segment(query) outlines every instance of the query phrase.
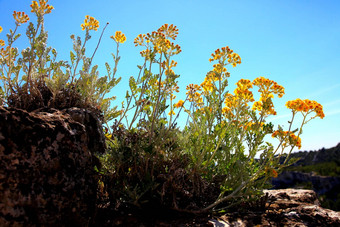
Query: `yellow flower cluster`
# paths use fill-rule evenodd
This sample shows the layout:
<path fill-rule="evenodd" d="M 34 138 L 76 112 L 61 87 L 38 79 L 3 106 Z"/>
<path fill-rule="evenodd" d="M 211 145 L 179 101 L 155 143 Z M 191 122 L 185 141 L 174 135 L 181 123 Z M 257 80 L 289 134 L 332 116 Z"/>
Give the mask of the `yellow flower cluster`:
<path fill-rule="evenodd" d="M 222 114 L 224 115 L 228 115 L 226 114 L 230 113 L 231 109 L 228 107 L 223 107 L 222 110 Z"/>
<path fill-rule="evenodd" d="M 231 95 L 233 94 L 228 93 L 226 96 L 225 100 L 224 101 L 225 106 L 222 110 L 222 113 L 226 115 L 226 114 L 230 114 L 233 115 L 232 113 L 232 109 L 236 108 L 236 107 L 238 104 L 238 100 L 239 100 L 237 96 Z"/>
<path fill-rule="evenodd" d="M 253 130 L 257 127 L 260 126 L 262 128 L 264 126 L 264 122 L 262 122 L 259 124 L 251 121 L 247 123 L 243 126 L 245 130 Z"/>
<path fill-rule="evenodd" d="M 48 0 L 39 0 L 39 4 L 38 3 L 37 1 L 32 1 L 31 8 L 32 10 L 30 11 L 37 14 L 35 15 L 40 15 L 40 16 L 51 13 L 52 9 L 54 9 L 54 7 L 47 4 Z M 40 7 L 39 5 L 40 4 Z"/>
<path fill-rule="evenodd" d="M 141 57 L 148 58 L 149 61 L 151 54 L 151 50 L 147 49 L 142 51 L 141 50 L 140 55 L 143 56 Z"/>
<path fill-rule="evenodd" d="M 168 58 L 167 60 L 163 61 L 161 65 L 161 66 L 165 71 L 165 75 L 169 75 L 174 74 L 174 70 L 173 72 L 172 68 L 177 66 L 177 62 L 173 60 L 172 59 L 170 63 Z"/>
<path fill-rule="evenodd" d="M 245 79 L 241 79 L 236 83 L 237 87 L 234 91 L 235 95 L 240 98 L 244 100 L 246 102 L 253 102 L 254 100 L 253 95 L 251 91 L 248 90 L 253 87 L 253 86 L 250 80 Z"/>
<path fill-rule="evenodd" d="M 266 174 L 272 177 L 277 178 L 278 177 L 278 173 L 275 169 L 268 167 L 266 167 L 265 170 Z"/>
<path fill-rule="evenodd" d="M 1 40 L 0 38 L 0 46 L 4 46 L 5 44 L 4 40 Z M 3 29 L 0 25 L 0 33 L 1 33 Z"/>
<path fill-rule="evenodd" d="M 202 106 L 203 104 L 203 99 L 200 94 L 199 91 L 201 91 L 201 87 L 199 85 L 195 84 L 189 84 L 186 88 L 187 92 L 186 93 L 188 96 L 188 100 L 191 102 L 195 102 L 198 106 Z"/>
<path fill-rule="evenodd" d="M 178 93 L 179 91 L 179 86 L 177 84 L 176 82 L 173 86 L 171 86 L 172 93 L 174 91 Z"/>
<path fill-rule="evenodd" d="M 99 29 L 99 24 L 98 19 L 97 21 L 94 17 L 90 17 L 89 15 L 86 15 L 83 25 L 82 23 L 81 26 L 82 30 L 93 30 L 97 31 L 98 27 Z"/>
<path fill-rule="evenodd" d="M 208 72 L 204 80 L 201 84 L 201 86 L 206 94 L 212 91 L 217 88 L 216 87 L 215 82 L 218 81 L 220 81 L 226 77 L 229 77 L 230 75 L 228 72 L 224 73 L 220 73 L 216 72 L 219 70 L 214 70 L 209 72 Z"/>
<path fill-rule="evenodd" d="M 158 88 L 160 85 L 160 88 L 163 88 L 164 87 L 164 83 L 162 81 L 160 82 L 157 80 L 153 82 L 151 81 L 149 81 L 149 84 L 155 88 Z"/>
<path fill-rule="evenodd" d="M 157 31 L 164 34 L 167 38 L 171 38 L 171 39 L 175 40 L 178 34 L 178 30 L 177 27 L 172 24 L 171 25 L 165 24 L 161 26 Z"/>
<path fill-rule="evenodd" d="M 260 90 L 258 90 L 261 94 L 260 100 L 254 103 L 252 108 L 253 110 L 264 111 L 265 114 L 276 115 L 276 111 L 274 110 L 274 106 L 272 101 L 270 100 L 275 96 L 272 94 L 277 94 L 280 99 L 284 94 L 284 87 L 283 87 L 276 82 L 263 77 L 258 77 L 253 81 L 253 85 L 258 86 Z"/>
<path fill-rule="evenodd" d="M 213 71 L 220 74 L 223 73 L 227 72 L 227 70 L 224 66 L 224 64 L 218 63 L 219 64 L 214 64 L 213 67 Z"/>
<path fill-rule="evenodd" d="M 224 102 L 225 106 L 226 107 L 222 108 L 222 113 L 226 116 L 227 114 L 231 114 L 233 116 L 232 110 L 236 108 L 239 104 L 247 106 L 248 104 L 246 103 L 251 102 L 255 101 L 254 100 L 252 92 L 248 89 L 252 88 L 252 84 L 250 80 L 245 79 L 241 79 L 236 83 L 237 87 L 234 91 L 235 96 L 229 93 L 228 93 L 225 98 Z"/>
<path fill-rule="evenodd" d="M 218 49 L 212 54 L 210 55 L 213 57 L 208 60 L 211 62 L 216 60 L 220 60 L 219 61 L 220 64 L 224 64 L 225 60 L 227 60 L 230 65 L 231 63 L 233 67 L 236 67 L 237 64 L 241 64 L 241 59 L 239 55 L 235 53 L 227 46 L 225 47 L 220 48 L 222 49 Z M 224 70 L 223 68 L 221 69 L 221 67 L 216 64 L 216 67 L 220 67 L 220 69 L 216 69 L 219 70 Z"/>
<path fill-rule="evenodd" d="M 179 100 L 175 105 L 174 103 L 174 108 L 178 108 L 183 107 L 184 101 L 183 100 Z"/>
<path fill-rule="evenodd" d="M 325 114 L 324 114 L 322 105 L 317 102 L 313 100 L 309 100 L 307 99 L 303 100 L 299 99 L 295 99 L 297 100 L 292 100 L 287 102 L 286 105 L 286 107 L 293 110 L 294 111 L 299 112 L 303 112 L 307 113 L 314 112 L 316 113 L 316 117 L 320 117 L 321 119 L 325 117 Z"/>
<path fill-rule="evenodd" d="M 271 93 L 277 94 L 280 99 L 285 93 L 284 92 L 284 87 L 281 87 L 283 86 L 276 84 L 278 83 L 274 81 L 263 77 L 258 77 L 253 81 L 253 85 L 260 87 L 258 91 L 262 93 L 263 95 Z"/>
<path fill-rule="evenodd" d="M 13 16 L 15 20 L 17 25 L 20 25 L 27 22 L 29 19 L 28 15 L 23 12 L 18 12 L 14 11 L 13 14 Z"/>
<path fill-rule="evenodd" d="M 170 93 L 170 100 L 174 100 L 176 97 L 174 94 Z"/>
<path fill-rule="evenodd" d="M 168 39 L 172 39 L 175 40 L 177 36 L 178 32 L 177 26 L 165 24 L 158 29 L 158 30 L 151 33 L 143 34 L 139 34 L 134 40 L 135 47 L 136 46 L 145 46 L 147 49 L 141 52 L 142 57 L 148 57 L 148 54 L 155 53 L 162 53 L 166 54 L 170 56 L 178 54 L 182 51 L 179 45 L 176 45 Z"/>
<path fill-rule="evenodd" d="M 207 77 L 205 77 L 205 79 L 201 84 L 200 86 L 202 87 L 203 91 L 207 93 L 208 92 L 214 91 L 212 90 L 216 87 L 215 86 L 212 81 L 212 80 Z"/>
<path fill-rule="evenodd" d="M 275 138 L 275 137 L 281 139 L 285 141 L 283 144 L 284 147 L 288 145 L 289 144 L 295 146 L 297 146 L 300 150 L 301 148 L 301 138 L 296 136 L 293 132 L 285 131 L 281 131 L 277 130 L 272 133 L 272 137 Z"/>
<path fill-rule="evenodd" d="M 232 51 L 227 45 L 226 47 L 222 47 L 221 49 L 214 50 L 216 51 L 212 54 L 210 55 L 213 57 L 208 60 L 211 62 L 217 60 L 223 59 L 224 58 L 225 60 L 225 57 L 232 54 L 233 53 L 233 49 Z"/>
<path fill-rule="evenodd" d="M 120 31 L 116 31 L 115 34 L 115 36 L 111 36 L 110 38 L 112 38 L 115 42 L 120 43 L 124 43 L 126 40 L 126 36 Z"/>
<path fill-rule="evenodd" d="M 134 40 L 134 41 L 135 46 L 143 46 L 144 44 L 144 43 L 146 36 L 145 34 L 139 34 Z"/>
<path fill-rule="evenodd" d="M 239 55 L 235 53 L 231 53 L 233 54 L 228 55 L 228 62 L 232 64 L 233 67 L 236 67 L 237 64 L 241 64 L 241 59 Z"/>
<path fill-rule="evenodd" d="M 166 35 L 160 32 L 153 32 L 151 36 L 151 41 L 153 44 L 154 51 L 158 53 L 166 53 L 169 51 L 175 50 L 176 49 L 175 53 L 178 54 L 180 51 L 180 49 L 178 45 L 176 45 L 166 38 Z"/>

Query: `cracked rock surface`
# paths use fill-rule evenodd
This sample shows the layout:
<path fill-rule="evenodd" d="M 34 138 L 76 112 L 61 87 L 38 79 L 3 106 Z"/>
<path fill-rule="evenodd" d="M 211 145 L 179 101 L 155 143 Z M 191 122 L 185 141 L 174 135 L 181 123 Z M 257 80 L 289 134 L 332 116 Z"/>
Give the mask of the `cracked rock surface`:
<path fill-rule="evenodd" d="M 94 155 L 95 149 L 104 148 L 104 144 L 97 144 L 102 138 L 97 138 L 82 124 L 73 119 L 67 112 L 54 109 L 43 109 L 30 112 L 14 108 L 8 108 L 0 107 L 0 226 L 43 226 L 50 225 L 85 226 L 89 224 L 91 216 L 94 212 L 96 203 L 97 177 L 94 168 L 96 159 Z"/>
<path fill-rule="evenodd" d="M 264 193 L 268 193 L 269 199 L 265 210 L 254 212 L 250 211 L 242 213 L 241 212 L 235 213 L 228 213 L 216 219 L 209 220 L 210 226 L 286 226 L 340 226 L 340 212 L 336 212 L 331 210 L 320 207 L 320 204 L 317 198 L 316 194 L 313 190 L 293 189 L 282 189 L 278 190 L 265 190 Z"/>

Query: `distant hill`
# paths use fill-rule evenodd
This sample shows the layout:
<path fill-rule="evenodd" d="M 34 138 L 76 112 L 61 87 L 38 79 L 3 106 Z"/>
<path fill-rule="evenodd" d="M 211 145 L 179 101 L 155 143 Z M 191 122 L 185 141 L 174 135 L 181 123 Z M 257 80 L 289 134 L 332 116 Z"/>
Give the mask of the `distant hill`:
<path fill-rule="evenodd" d="M 290 154 L 292 158 L 301 158 L 298 162 L 293 165 L 293 166 L 297 166 L 302 165 L 302 166 L 313 165 L 321 163 L 330 162 L 335 162 L 339 164 L 340 164 L 340 142 L 337 146 L 330 148 L 327 149 L 323 148 L 317 151 L 302 151 Z"/>
<path fill-rule="evenodd" d="M 291 158 L 299 158 L 299 160 L 291 166 L 286 168 L 277 178 L 273 178 L 272 181 L 273 189 L 295 188 L 312 189 L 317 193 L 323 207 L 335 210 L 340 211 L 340 142 L 337 146 L 327 149 L 323 148 L 317 151 L 302 151 L 291 154 Z"/>

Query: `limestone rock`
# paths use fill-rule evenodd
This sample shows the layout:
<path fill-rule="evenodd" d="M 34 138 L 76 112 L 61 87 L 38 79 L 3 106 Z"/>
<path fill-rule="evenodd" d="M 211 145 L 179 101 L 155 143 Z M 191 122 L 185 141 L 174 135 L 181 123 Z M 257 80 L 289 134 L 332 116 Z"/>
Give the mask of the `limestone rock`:
<path fill-rule="evenodd" d="M 319 206 L 319 202 L 315 192 L 311 190 L 293 189 L 282 189 L 278 190 L 265 190 L 264 193 L 268 193 L 269 199 L 265 209 L 261 211 L 253 211 L 229 213 L 217 219 L 213 219 L 209 222 L 210 226 L 286 226 L 340 226 L 340 212 L 336 212 L 331 210 L 325 209 Z"/>
<path fill-rule="evenodd" d="M 47 109 L 30 112 L 14 108 L 8 108 L 0 107 L 0 226 L 43 226 L 50 225 L 85 226 L 89 224 L 91 216 L 94 212 L 96 200 L 97 178 L 94 168 L 96 159 L 92 153 L 104 147 L 98 143 L 101 139 L 88 134 L 86 126 L 73 119 L 67 112 L 54 109 Z M 97 144 L 91 143 L 90 139 L 97 140 Z"/>

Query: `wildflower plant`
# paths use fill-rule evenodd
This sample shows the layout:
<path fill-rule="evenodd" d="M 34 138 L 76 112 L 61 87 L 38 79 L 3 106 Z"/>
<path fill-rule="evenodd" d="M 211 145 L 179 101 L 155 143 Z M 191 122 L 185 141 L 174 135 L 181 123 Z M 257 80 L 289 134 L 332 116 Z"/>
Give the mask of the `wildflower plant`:
<path fill-rule="evenodd" d="M 277 114 L 274 104 L 274 99 L 284 97 L 284 87 L 267 78 L 259 77 L 253 80 L 239 79 L 233 92 L 228 91 L 229 67 L 237 67 L 241 62 L 241 57 L 228 46 L 220 48 L 213 52 L 209 60 L 212 64 L 212 69 L 206 75 L 202 84 L 189 84 L 186 88 L 186 96 L 184 100 L 176 100 L 176 96 L 179 91 L 178 81 L 179 75 L 175 73 L 177 63 L 174 59 L 181 51 L 181 47 L 174 43 L 179 32 L 177 26 L 165 24 L 155 31 L 137 36 L 134 40 L 135 46 L 141 48 L 142 64 L 138 65 L 138 76 L 129 78 L 129 88 L 122 103 L 122 109 L 118 111 L 116 107 L 112 107 L 111 102 L 115 97 L 108 97 L 108 93 L 118 84 L 121 78 L 116 78 L 117 67 L 120 59 L 119 48 L 128 39 L 121 31 L 117 31 L 111 38 L 116 51 L 112 54 L 114 63 L 113 67 L 106 63 L 106 75 L 100 78 L 97 65 L 93 65 L 93 60 L 107 25 L 103 29 L 95 50 L 89 58 L 86 49 L 92 34 L 100 28 L 99 21 L 88 15 L 80 26 L 85 35 L 83 39 L 72 34 L 73 49 L 70 53 L 70 61 L 57 60 L 57 51 L 47 45 L 48 34 L 44 26 L 45 16 L 54 9 L 46 0 L 32 1 L 31 11 L 38 18 L 36 23 L 29 22 L 29 17 L 25 12 L 14 12 L 15 29 L 9 31 L 6 42 L 0 38 L 0 105 L 32 110 L 44 107 L 50 107 L 62 109 L 76 106 L 93 110 L 105 123 L 112 122 L 112 131 L 107 130 L 106 135 L 108 147 L 106 153 L 100 156 L 103 168 L 99 170 L 101 177 L 99 184 L 101 195 L 108 195 L 115 206 L 124 203 L 140 206 L 147 203 L 155 204 L 155 202 L 180 210 L 186 210 L 192 212 L 203 212 L 236 204 L 236 199 L 259 195 L 271 177 L 276 177 L 282 168 L 290 164 L 289 155 L 294 147 L 301 147 L 302 128 L 311 120 L 317 117 L 324 118 L 323 107 L 315 101 L 298 99 L 286 102 L 286 107 L 292 111 L 292 117 L 286 130 L 279 126 L 276 131 L 267 117 Z M 28 22 L 26 33 L 29 43 L 29 47 L 21 51 L 14 47 L 15 42 L 21 35 L 16 33 L 20 27 Z M 178 128 L 177 119 L 184 115 L 189 118 L 184 128 Z M 293 129 L 293 122 L 299 113 L 302 117 L 302 123 L 297 129 Z M 278 140 L 279 144 L 275 147 L 267 141 L 268 135 Z M 260 99 L 255 101 L 253 89 L 257 89 Z M 0 25 L 0 32 L 4 31 Z"/>
<path fill-rule="evenodd" d="M 126 102 L 123 102 L 122 114 L 113 127 L 120 133 L 110 135 L 114 145 L 111 151 L 111 164 L 118 154 L 125 159 L 125 171 L 135 177 L 138 175 L 139 182 L 144 182 L 144 186 L 139 183 L 130 186 L 125 193 L 134 195 L 134 203 L 141 199 L 146 191 L 157 190 L 157 185 L 169 186 L 168 182 L 159 182 L 157 174 L 170 174 L 169 170 L 174 162 L 186 170 L 184 176 L 189 176 L 190 185 L 182 185 L 182 190 L 191 190 L 193 198 L 195 194 L 204 193 L 204 185 L 208 182 L 218 185 L 220 191 L 215 200 L 200 209 L 207 211 L 236 198 L 262 194 L 261 190 L 266 186 L 270 177 L 276 177 L 283 167 L 290 164 L 293 160 L 288 161 L 290 153 L 294 147 L 301 147 L 301 129 L 297 135 L 291 129 L 297 108 L 288 101 L 287 108 L 293 106 L 293 118 L 290 122 L 289 130 L 285 132 L 280 128 L 274 132 L 274 125 L 267 121 L 268 116 L 277 115 L 273 100 L 276 95 L 280 99 L 284 94 L 284 87 L 267 78 L 259 77 L 252 81 L 245 79 L 240 79 L 236 84 L 236 88 L 232 94 L 227 90 L 230 74 L 226 68 L 230 66 L 235 67 L 241 63 L 241 57 L 227 46 L 216 50 L 211 56 L 209 61 L 214 63 L 211 71 L 209 71 L 201 84 L 189 84 L 186 88 L 186 99 L 175 101 L 178 90 L 177 81 L 178 76 L 173 71 L 177 63 L 171 57 L 181 52 L 180 47 L 171 42 L 177 37 L 178 29 L 172 25 L 165 24 L 156 31 L 150 33 L 138 35 L 134 40 L 135 46 L 141 46 L 146 48 L 140 52 L 145 64 L 138 66 L 139 74 L 137 78 L 131 77 L 129 81 L 130 90 L 126 94 Z M 176 127 L 176 120 L 181 112 L 186 112 L 189 118 L 188 122 L 182 131 Z M 305 117 L 313 111 L 323 117 L 322 107 L 313 100 L 313 107 L 304 111 Z M 131 133 L 138 137 L 137 132 L 142 133 L 141 140 L 143 144 L 122 143 L 121 141 L 130 141 Z M 269 135 L 279 139 L 279 144 L 276 148 L 264 139 Z M 122 168 L 123 161 L 118 161 L 119 165 L 111 165 L 112 173 Z M 283 163 L 279 160 L 288 146 L 291 148 Z M 255 100 L 252 89 L 256 87 L 260 95 L 259 100 Z M 174 161 L 179 157 L 187 161 L 183 162 Z M 145 173 L 145 169 L 151 169 L 155 172 Z M 173 202 L 173 206 L 178 207 L 180 202 Z M 126 147 L 130 152 L 126 160 Z M 304 119 L 301 128 L 309 121 Z M 126 139 L 120 138 L 119 134 L 124 134 Z M 179 177 L 172 175 L 168 178 L 174 178 Z M 127 125 L 122 124 L 125 118 Z M 133 116 L 127 116 L 131 111 Z"/>
<path fill-rule="evenodd" d="M 186 110 L 191 120 L 184 130 L 186 150 L 192 159 L 191 168 L 209 180 L 219 177 L 221 192 L 215 202 L 202 210 L 208 210 L 226 201 L 247 195 L 255 195 L 261 192 L 270 177 L 277 177 L 278 172 L 284 167 L 290 164 L 293 160 L 289 160 L 289 155 L 295 146 L 301 149 L 301 139 L 302 127 L 313 118 L 318 117 L 323 118 L 324 114 L 321 105 L 315 101 L 297 99 L 293 101 L 288 101 L 286 106 L 293 111 L 288 131 L 284 131 L 279 125 L 279 130 L 273 131 L 274 126 L 266 120 L 268 116 L 277 114 L 274 107 L 273 99 L 276 94 L 280 99 L 284 94 L 284 88 L 274 81 L 263 77 L 259 77 L 252 81 L 245 79 L 240 79 L 236 84 L 237 86 L 233 94 L 225 90 L 228 84 L 227 78 L 231 75 L 227 72 L 226 66 L 230 64 L 234 67 L 241 63 L 240 57 L 227 47 L 216 50 L 209 62 L 218 60 L 218 64 L 213 65 L 213 70 L 206 75 L 204 82 L 200 85 L 188 85 L 188 100 L 190 104 L 190 108 Z M 300 128 L 293 131 L 292 127 L 295 115 L 299 112 L 303 113 L 303 119 Z M 271 143 L 264 141 L 266 135 L 271 135 L 279 140 L 279 145 L 275 149 Z M 255 102 L 251 89 L 256 86 L 261 98 Z M 287 147 L 291 147 L 282 164 L 280 159 Z M 315 111 L 315 116 L 308 119 L 309 115 Z M 259 160 L 255 157 L 259 155 Z"/>
<path fill-rule="evenodd" d="M 174 73 L 174 69 L 177 63 L 171 58 L 181 52 L 180 46 L 173 43 L 177 36 L 178 30 L 176 26 L 165 24 L 156 31 L 150 33 L 138 35 L 134 41 L 135 46 L 139 46 L 145 48 L 139 53 L 143 59 L 143 65 L 138 65 L 139 73 L 137 78 L 130 77 L 129 82 L 129 91 L 126 92 L 125 100 L 122 104 L 121 114 L 113 126 L 112 134 L 107 135 L 111 140 L 107 154 L 102 157 L 103 163 L 107 173 L 111 173 L 109 194 L 114 198 L 118 197 L 135 204 L 139 204 L 144 199 L 146 194 L 155 193 L 159 188 L 160 182 L 158 182 L 161 174 L 167 174 L 165 169 L 171 169 L 174 165 L 181 166 L 180 153 L 177 136 L 179 132 L 174 126 L 175 123 L 174 100 L 179 89 L 176 78 L 180 77 Z M 113 38 L 117 42 L 124 42 L 125 38 L 118 31 Z M 112 165 L 107 163 L 117 163 Z"/>
<path fill-rule="evenodd" d="M 0 102 L 1 105 L 17 107 L 28 110 L 32 110 L 43 107 L 52 107 L 62 109 L 75 106 L 90 108 L 102 118 L 103 122 L 107 122 L 119 114 L 115 107 L 111 108 L 110 103 L 115 97 L 106 97 L 110 91 L 120 80 L 120 78 L 115 78 L 118 63 L 120 58 L 118 55 L 118 43 L 115 55 L 113 53 L 114 61 L 114 69 L 106 62 L 107 75 L 100 78 L 97 69 L 98 65 L 92 65 L 92 61 L 100 42 L 100 39 L 96 49 L 91 57 L 86 57 L 86 43 L 91 39 L 90 30 L 98 31 L 99 23 L 94 17 L 87 16 L 81 26 L 82 30 L 85 30 L 85 37 L 83 43 L 80 37 L 71 36 L 73 43 L 73 51 L 70 52 L 70 62 L 62 60 L 57 61 L 57 52 L 54 48 L 47 46 L 48 33 L 45 30 L 44 21 L 46 15 L 51 13 L 54 7 L 48 4 L 48 0 L 40 0 L 31 2 L 31 12 L 35 15 L 37 19 L 36 23 L 30 22 L 27 28 L 26 33 L 29 43 L 29 47 L 21 51 L 14 47 L 15 41 L 22 35 L 17 32 L 20 26 L 26 23 L 30 20 L 29 16 L 24 12 L 18 12 L 14 11 L 13 15 L 15 22 L 15 29 L 9 31 L 7 43 L 0 39 L 0 73 L 1 84 L 0 93 L 1 97 Z"/>

